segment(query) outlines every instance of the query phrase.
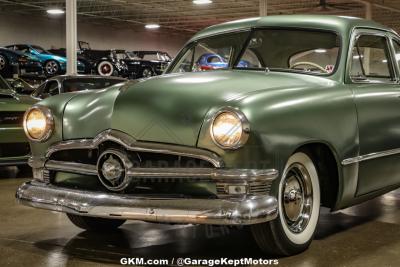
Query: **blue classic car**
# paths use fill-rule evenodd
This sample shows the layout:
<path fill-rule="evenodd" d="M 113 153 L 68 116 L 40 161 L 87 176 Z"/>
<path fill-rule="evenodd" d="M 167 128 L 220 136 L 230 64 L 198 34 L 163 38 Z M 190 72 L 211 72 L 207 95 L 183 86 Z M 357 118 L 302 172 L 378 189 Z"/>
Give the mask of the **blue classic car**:
<path fill-rule="evenodd" d="M 43 66 L 46 76 L 52 76 L 65 73 L 66 69 L 66 65 L 67 59 L 64 57 L 58 56 L 51 53 L 39 46 L 26 44 L 15 44 L 6 46 L 6 48 L 24 53 L 26 55 L 33 55 L 39 59 Z M 84 73 L 85 69 L 85 65 L 81 62 L 78 61 L 78 73 Z"/>
<path fill-rule="evenodd" d="M 40 61 L 36 56 L 32 55 L 24 55 L 23 53 L 0 47 L 0 74 L 4 77 L 11 77 L 16 71 L 15 67 L 19 67 L 20 74 L 30 73 L 28 74 L 42 74 L 43 70 L 42 65 Z"/>
<path fill-rule="evenodd" d="M 229 63 L 224 57 L 218 54 L 212 53 L 205 53 L 200 56 L 196 63 L 196 67 L 198 71 L 214 70 L 219 69 L 225 69 L 228 67 Z M 238 67 L 248 67 L 249 63 L 247 61 L 241 60 L 238 65 Z"/>

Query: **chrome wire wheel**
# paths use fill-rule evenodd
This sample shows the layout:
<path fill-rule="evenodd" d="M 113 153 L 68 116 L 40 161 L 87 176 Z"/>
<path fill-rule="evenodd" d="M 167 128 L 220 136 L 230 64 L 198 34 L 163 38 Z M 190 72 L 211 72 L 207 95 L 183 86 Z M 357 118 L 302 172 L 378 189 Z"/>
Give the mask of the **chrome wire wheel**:
<path fill-rule="evenodd" d="M 6 67 L 6 60 L 4 56 L 2 55 L 0 55 L 0 71 L 5 69 Z"/>
<path fill-rule="evenodd" d="M 58 73 L 59 71 L 59 65 L 56 61 L 52 60 L 51 60 L 47 62 L 46 61 L 45 67 L 46 73 L 49 75 L 54 75 Z"/>
<path fill-rule="evenodd" d="M 153 76 L 152 70 L 148 68 L 146 68 L 144 69 L 142 74 L 143 78 L 148 78 Z"/>
<path fill-rule="evenodd" d="M 312 214 L 313 192 L 310 176 L 306 168 L 301 163 L 294 163 L 289 168 L 284 179 L 283 185 L 282 204 L 286 224 L 290 231 L 294 233 L 301 233 L 306 227 L 310 219 Z"/>

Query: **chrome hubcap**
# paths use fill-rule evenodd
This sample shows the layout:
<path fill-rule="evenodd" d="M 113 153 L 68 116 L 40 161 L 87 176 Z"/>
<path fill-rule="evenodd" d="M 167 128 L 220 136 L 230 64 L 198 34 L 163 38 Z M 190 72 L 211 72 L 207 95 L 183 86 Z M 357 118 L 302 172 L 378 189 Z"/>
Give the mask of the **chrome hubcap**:
<path fill-rule="evenodd" d="M 58 71 L 58 65 L 57 63 L 53 61 L 48 61 L 50 62 L 47 62 L 45 67 L 48 74 L 56 74 Z"/>
<path fill-rule="evenodd" d="M 127 174 L 127 170 L 131 168 L 132 164 L 125 153 L 123 152 L 111 149 L 102 153 L 99 158 L 97 163 L 97 167 L 98 177 L 100 181 L 105 187 L 111 191 L 121 191 L 128 187 L 130 183 L 131 179 Z"/>
<path fill-rule="evenodd" d="M 3 56 L 0 56 L 0 70 L 3 70 L 4 69 L 6 64 L 5 60 Z"/>
<path fill-rule="evenodd" d="M 102 167 L 101 170 L 103 175 L 113 186 L 117 185 L 119 179 L 123 173 L 124 172 L 124 168 L 123 167 L 118 160 L 114 159 L 112 155 L 110 155 L 108 159 L 104 162 Z"/>
<path fill-rule="evenodd" d="M 289 229 L 294 233 L 300 233 L 305 229 L 310 219 L 312 210 L 312 203 L 313 199 L 312 194 L 312 186 L 311 179 L 306 169 L 303 165 L 297 163 L 290 166 L 284 179 L 283 187 L 282 202 L 285 217 L 285 221 Z"/>

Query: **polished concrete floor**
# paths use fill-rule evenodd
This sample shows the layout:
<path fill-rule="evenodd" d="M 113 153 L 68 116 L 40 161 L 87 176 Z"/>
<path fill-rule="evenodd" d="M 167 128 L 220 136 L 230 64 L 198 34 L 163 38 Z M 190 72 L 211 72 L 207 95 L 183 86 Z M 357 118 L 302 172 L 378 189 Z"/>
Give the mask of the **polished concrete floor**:
<path fill-rule="evenodd" d="M 17 186 L 26 181 L 29 174 L 18 173 L 14 168 L 2 168 L 0 174 L 0 266 L 119 266 L 119 260 L 123 257 L 166 258 L 190 257 L 195 258 L 215 258 L 219 257 L 240 258 L 246 257 L 265 258 L 256 247 L 247 231 L 224 227 L 216 227 L 177 225 L 161 225 L 137 222 L 126 223 L 118 232 L 110 234 L 95 234 L 78 229 L 70 223 L 63 214 L 34 209 L 15 204 L 14 196 Z M 315 239 L 309 250 L 299 255 L 279 259 L 279 266 L 294 266 L 298 267 L 319 266 L 358 266 L 363 267 L 374 266 L 400 266 L 400 189 L 355 207 L 331 214 L 323 210 Z"/>

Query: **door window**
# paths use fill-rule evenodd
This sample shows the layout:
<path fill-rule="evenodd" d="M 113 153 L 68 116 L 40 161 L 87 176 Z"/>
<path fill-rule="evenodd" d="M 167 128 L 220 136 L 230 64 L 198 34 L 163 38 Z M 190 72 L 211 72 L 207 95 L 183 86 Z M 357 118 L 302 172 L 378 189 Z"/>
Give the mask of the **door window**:
<path fill-rule="evenodd" d="M 373 35 L 361 35 L 358 39 L 352 50 L 351 67 L 350 75 L 354 81 L 373 80 L 387 82 L 393 81 L 394 75 L 391 67 L 391 63 L 389 49 L 386 37 Z"/>

